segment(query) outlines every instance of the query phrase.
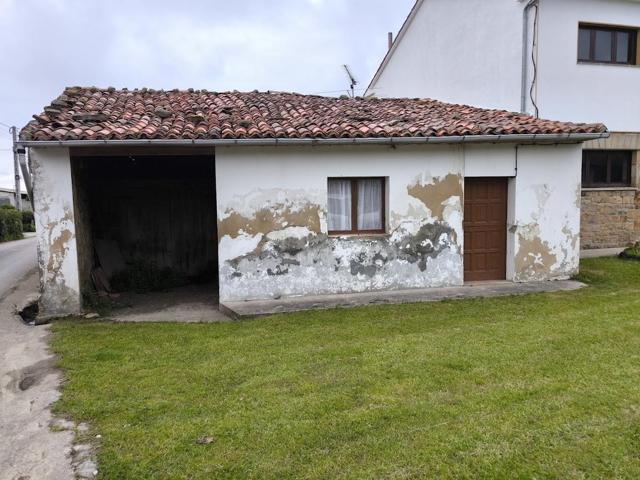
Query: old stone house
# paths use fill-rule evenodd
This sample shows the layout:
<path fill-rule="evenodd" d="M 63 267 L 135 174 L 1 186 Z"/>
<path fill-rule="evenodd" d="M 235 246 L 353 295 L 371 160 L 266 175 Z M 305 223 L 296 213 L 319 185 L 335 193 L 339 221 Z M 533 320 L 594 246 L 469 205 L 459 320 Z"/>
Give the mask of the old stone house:
<path fill-rule="evenodd" d="M 221 302 L 326 294 L 460 285 L 473 280 L 505 280 L 525 282 L 568 278 L 578 271 L 582 142 L 607 137 L 603 124 L 574 124 L 539 119 L 526 115 L 416 99 L 331 98 L 287 93 L 127 90 L 70 87 L 20 132 L 20 143 L 31 151 L 42 292 L 41 311 L 44 316 L 80 312 L 83 295 L 94 289 L 97 244 L 116 245 L 125 265 L 144 257 L 193 277 L 208 272 Z"/>

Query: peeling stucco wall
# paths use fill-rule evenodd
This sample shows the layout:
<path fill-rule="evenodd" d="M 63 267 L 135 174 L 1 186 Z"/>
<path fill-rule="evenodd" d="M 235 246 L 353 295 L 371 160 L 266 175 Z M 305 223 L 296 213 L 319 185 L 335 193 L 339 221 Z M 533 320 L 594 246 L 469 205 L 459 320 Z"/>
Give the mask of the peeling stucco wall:
<path fill-rule="evenodd" d="M 517 168 L 514 145 L 409 145 L 405 146 L 228 147 L 216 149 L 216 175 L 220 301 L 276 298 L 289 296 L 459 285 L 463 284 L 463 176 L 510 176 L 507 252 L 507 279 L 529 281 L 566 278 L 577 272 L 579 259 L 581 145 L 519 146 Z M 41 313 L 46 316 L 76 313 L 81 308 L 71 169 L 68 150 L 63 148 L 31 149 L 42 294 Z M 327 233 L 327 177 L 386 177 L 387 205 L 385 235 L 331 237 Z"/>
<path fill-rule="evenodd" d="M 414 147 L 319 147 L 219 148 L 216 152 L 216 164 L 221 301 L 275 298 L 291 296 L 454 285 L 463 283 L 462 240 L 463 154 L 460 146 Z M 378 236 L 327 236 L 327 178 L 340 176 L 381 176 L 387 178 L 387 234 Z"/>
<path fill-rule="evenodd" d="M 512 279 L 516 281 L 530 281 L 568 278 L 578 272 L 580 248 L 581 145 L 551 145 L 549 146 L 525 146 L 519 148 L 518 161 L 518 175 L 511 187 L 515 189 L 515 200 L 513 222 L 510 228 L 514 249 Z"/>
<path fill-rule="evenodd" d="M 80 309 L 79 279 L 73 201 L 71 170 L 68 148 L 31 148 L 30 155 L 32 164 L 35 217 L 38 242 L 38 262 L 40 274 L 41 297 L 40 302 L 40 315 L 44 317 L 77 313 Z"/>

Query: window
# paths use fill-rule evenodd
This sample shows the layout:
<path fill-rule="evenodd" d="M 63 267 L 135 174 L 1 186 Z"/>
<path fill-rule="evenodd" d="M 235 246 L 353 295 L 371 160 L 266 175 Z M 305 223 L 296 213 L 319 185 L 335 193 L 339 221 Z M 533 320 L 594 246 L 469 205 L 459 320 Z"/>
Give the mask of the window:
<path fill-rule="evenodd" d="M 625 28 L 600 26 L 580 24 L 579 28 L 578 51 L 578 60 L 582 62 L 624 64 L 636 65 L 636 52 L 637 30 Z"/>
<path fill-rule="evenodd" d="M 583 187 L 611 187 L 630 186 L 632 151 L 604 150 L 583 150 L 582 177 L 582 181 Z"/>
<path fill-rule="evenodd" d="M 385 182 L 383 177 L 364 177 L 362 178 L 328 178 L 328 226 L 329 234 L 352 233 L 385 233 Z"/>

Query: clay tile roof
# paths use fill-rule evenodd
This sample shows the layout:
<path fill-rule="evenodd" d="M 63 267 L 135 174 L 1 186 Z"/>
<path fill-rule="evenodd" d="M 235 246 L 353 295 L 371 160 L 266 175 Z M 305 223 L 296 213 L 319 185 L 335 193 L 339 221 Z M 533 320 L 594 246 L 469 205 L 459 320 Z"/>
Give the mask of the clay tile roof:
<path fill-rule="evenodd" d="M 313 138 L 439 137 L 473 135 L 604 133 L 607 128 L 601 124 L 581 124 L 552 121 L 500 110 L 491 110 L 424 99 L 339 98 L 276 92 L 212 92 L 204 90 L 170 91 L 146 89 L 127 90 L 69 87 L 20 131 L 20 139 L 25 141 L 76 140 L 179 139 Z"/>

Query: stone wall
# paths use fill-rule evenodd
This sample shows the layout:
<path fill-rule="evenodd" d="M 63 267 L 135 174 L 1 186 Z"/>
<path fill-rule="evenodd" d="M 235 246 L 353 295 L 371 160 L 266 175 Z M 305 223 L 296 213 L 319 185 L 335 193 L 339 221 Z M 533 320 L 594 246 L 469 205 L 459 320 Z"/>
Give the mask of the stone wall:
<path fill-rule="evenodd" d="M 640 193 L 633 188 L 625 189 L 582 189 L 581 219 L 581 243 L 583 249 L 608 248 L 622 247 L 640 240 Z"/>
<path fill-rule="evenodd" d="M 591 141 L 584 144 L 583 149 L 588 150 L 630 150 L 634 151 L 631 168 L 631 187 L 625 188 L 586 188 L 582 190 L 581 215 L 581 249 L 616 248 L 640 241 L 640 184 L 640 133 L 634 133 L 612 132 L 608 138 Z"/>

